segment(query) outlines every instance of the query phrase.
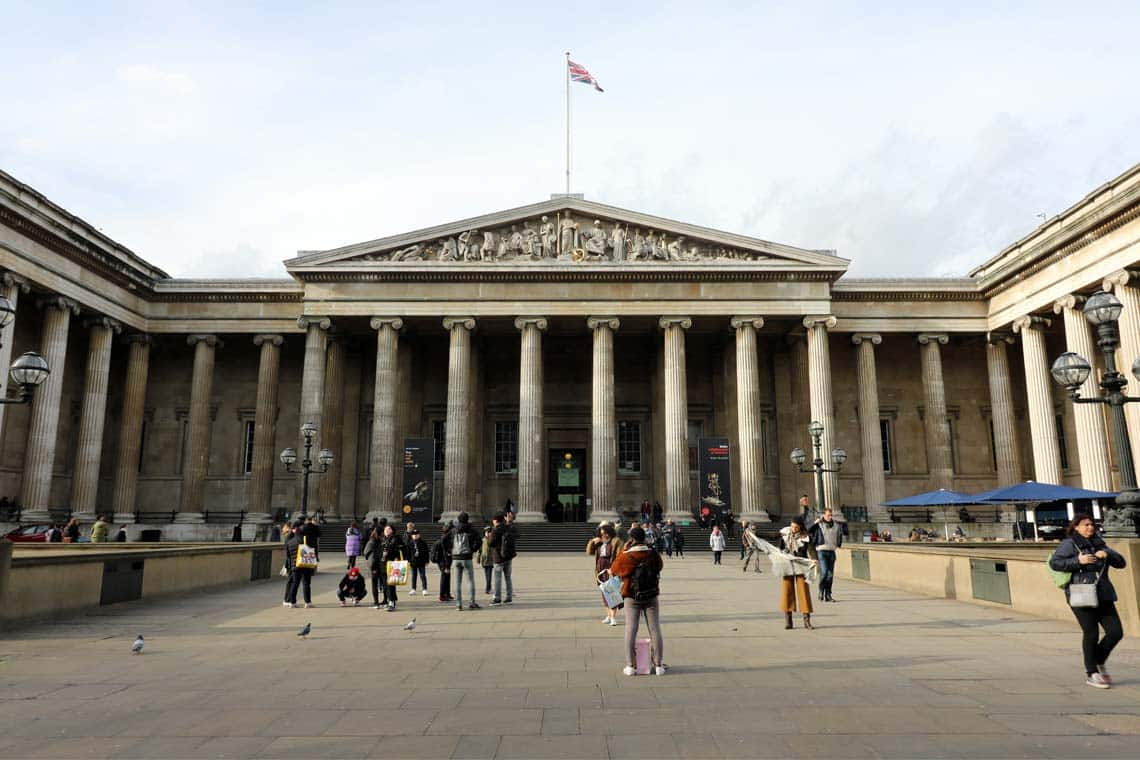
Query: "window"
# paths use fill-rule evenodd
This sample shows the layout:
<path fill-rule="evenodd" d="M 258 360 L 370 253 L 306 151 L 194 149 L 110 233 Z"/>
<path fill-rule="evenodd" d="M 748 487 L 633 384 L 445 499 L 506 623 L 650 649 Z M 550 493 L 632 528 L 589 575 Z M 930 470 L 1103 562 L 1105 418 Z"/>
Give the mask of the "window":
<path fill-rule="evenodd" d="M 1064 423 L 1064 415 L 1059 413 L 1055 415 L 1055 424 L 1057 436 L 1061 468 L 1066 471 L 1070 469 Z"/>
<path fill-rule="evenodd" d="M 243 428 L 242 459 L 242 473 L 248 475 L 252 473 L 255 432 L 255 420 L 245 420 Z"/>
<path fill-rule="evenodd" d="M 518 421 L 502 421 L 495 423 L 495 474 L 518 474 Z"/>
<path fill-rule="evenodd" d="M 688 420 L 687 435 L 687 442 L 689 453 L 689 470 L 694 471 L 699 470 L 698 459 L 698 452 L 699 440 L 703 433 L 703 420 L 695 419 Z"/>
<path fill-rule="evenodd" d="M 883 418 L 879 420 L 883 468 L 883 471 L 888 473 L 893 472 L 893 461 L 891 441 L 891 420 Z"/>
<path fill-rule="evenodd" d="M 434 443 L 434 471 L 443 471 L 445 468 L 445 456 L 446 428 L 445 421 L 441 420 L 432 420 L 432 436 Z"/>
<path fill-rule="evenodd" d="M 641 426 L 639 421 L 620 421 L 618 427 L 618 468 L 619 474 L 637 474 L 641 472 Z"/>

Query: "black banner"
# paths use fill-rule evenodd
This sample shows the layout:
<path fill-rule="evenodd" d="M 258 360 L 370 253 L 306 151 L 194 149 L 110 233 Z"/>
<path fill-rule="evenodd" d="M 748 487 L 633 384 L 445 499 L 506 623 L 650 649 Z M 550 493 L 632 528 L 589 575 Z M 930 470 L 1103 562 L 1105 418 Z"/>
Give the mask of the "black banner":
<path fill-rule="evenodd" d="M 433 491 L 434 441 L 430 438 L 410 438 L 405 441 L 403 465 L 402 514 L 401 522 L 431 522 L 433 515 Z"/>
<path fill-rule="evenodd" d="M 698 439 L 699 467 L 699 508 L 698 516 L 702 522 L 711 519 L 723 524 L 727 515 L 732 511 L 731 498 L 731 473 L 729 443 L 727 437 L 703 437 Z"/>

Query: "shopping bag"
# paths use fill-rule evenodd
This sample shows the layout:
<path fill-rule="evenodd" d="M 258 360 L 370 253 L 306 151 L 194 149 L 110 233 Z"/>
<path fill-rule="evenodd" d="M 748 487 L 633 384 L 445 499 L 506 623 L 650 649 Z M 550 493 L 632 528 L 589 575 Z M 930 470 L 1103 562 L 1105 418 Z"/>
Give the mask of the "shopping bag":
<path fill-rule="evenodd" d="M 611 609 L 615 609 L 622 605 L 623 601 L 622 594 L 622 581 L 620 577 L 611 575 L 604 581 L 599 580 L 598 587 L 603 597 L 604 604 Z"/>
<path fill-rule="evenodd" d="M 409 578 L 409 562 L 402 560 L 387 562 L 386 570 L 387 578 L 387 585 L 398 586 L 402 586 L 407 585 Z"/>
<path fill-rule="evenodd" d="M 307 545 L 307 538 L 304 544 L 299 545 L 295 561 L 295 567 L 303 569 L 316 569 L 318 564 L 317 560 L 316 549 Z"/>
<path fill-rule="evenodd" d="M 651 670 L 651 659 L 650 655 L 651 649 L 651 640 L 648 638 L 639 638 L 636 642 L 636 673 L 639 675 L 649 675 Z"/>

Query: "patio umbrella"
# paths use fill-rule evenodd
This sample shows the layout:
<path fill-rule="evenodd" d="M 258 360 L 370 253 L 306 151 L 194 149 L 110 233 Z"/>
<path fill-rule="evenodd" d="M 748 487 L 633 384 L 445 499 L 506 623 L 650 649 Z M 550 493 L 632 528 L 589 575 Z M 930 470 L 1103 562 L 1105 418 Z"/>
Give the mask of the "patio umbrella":
<path fill-rule="evenodd" d="M 1030 504 L 1049 502 L 1100 499 L 1114 499 L 1117 494 L 1110 492 L 1104 492 L 1034 481 L 1025 482 L 986 491 L 972 496 L 978 503 Z M 1034 539 L 1037 540 L 1037 523 L 1034 519 Z"/>
<path fill-rule="evenodd" d="M 882 506 L 894 507 L 915 506 L 938 506 L 943 508 L 944 516 L 944 528 L 947 540 L 949 540 L 948 522 L 946 512 L 946 507 L 956 505 L 979 504 L 977 500 L 966 494 L 946 489 L 938 489 L 882 503 Z"/>

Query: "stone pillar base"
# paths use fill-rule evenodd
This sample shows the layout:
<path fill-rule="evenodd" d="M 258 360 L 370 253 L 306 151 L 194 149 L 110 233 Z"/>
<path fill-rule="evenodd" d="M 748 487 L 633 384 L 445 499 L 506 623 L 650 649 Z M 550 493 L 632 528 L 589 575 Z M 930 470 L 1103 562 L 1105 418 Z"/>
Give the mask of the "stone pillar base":
<path fill-rule="evenodd" d="M 595 510 L 590 513 L 587 523 L 599 524 L 603 522 L 608 522 L 617 525 L 621 519 L 619 514 L 615 511 L 609 511 Z"/>
<path fill-rule="evenodd" d="M 134 513 L 114 513 L 110 521 L 114 524 L 134 524 L 136 521 L 136 517 Z M 85 518 L 79 517 L 82 521 Z"/>
<path fill-rule="evenodd" d="M 36 509 L 32 510 L 23 510 L 21 513 L 21 523 L 41 523 L 52 522 L 52 517 L 49 511 L 44 509 Z M 94 521 L 94 515 L 90 520 Z"/>
<path fill-rule="evenodd" d="M 203 524 L 205 521 L 203 514 L 199 512 L 178 512 L 175 517 L 174 524 Z"/>
<path fill-rule="evenodd" d="M 97 518 L 97 513 L 93 511 L 79 511 L 77 512 L 72 512 L 71 517 L 77 520 L 81 523 L 93 523 Z M 26 515 L 30 513 L 23 513 Z M 133 520 L 133 515 L 131 519 Z"/>
<path fill-rule="evenodd" d="M 260 525 L 265 524 L 270 524 L 273 522 L 273 518 L 271 514 L 262 512 L 248 512 L 245 516 L 244 521 L 248 523 Z"/>
<path fill-rule="evenodd" d="M 394 513 L 390 512 L 375 510 L 371 510 L 366 513 L 362 519 L 361 525 L 371 525 L 373 519 L 385 519 L 390 523 L 398 519 Z"/>
<path fill-rule="evenodd" d="M 458 517 L 459 511 L 455 510 L 448 510 L 441 513 L 440 517 L 438 518 L 438 522 L 444 524 L 456 521 Z"/>
<path fill-rule="evenodd" d="M 747 521 L 751 523 L 771 523 L 772 519 L 769 513 L 765 510 L 757 510 L 759 511 L 747 512 L 742 514 L 739 519 Z"/>
<path fill-rule="evenodd" d="M 516 522 L 521 523 L 543 523 L 548 522 L 547 517 L 543 514 L 539 512 L 521 512 L 516 515 Z"/>

